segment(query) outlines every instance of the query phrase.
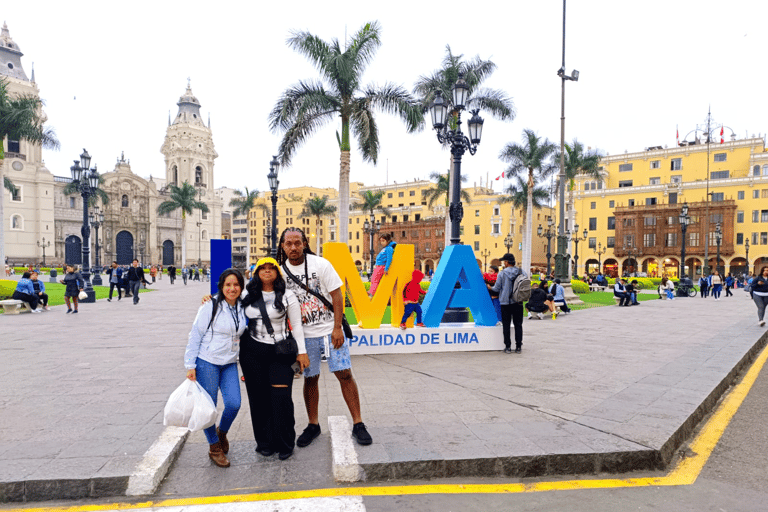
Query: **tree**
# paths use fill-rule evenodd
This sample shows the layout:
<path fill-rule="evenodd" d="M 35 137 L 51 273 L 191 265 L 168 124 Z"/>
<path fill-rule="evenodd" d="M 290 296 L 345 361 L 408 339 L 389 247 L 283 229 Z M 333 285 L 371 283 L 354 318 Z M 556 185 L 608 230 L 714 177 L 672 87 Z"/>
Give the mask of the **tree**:
<path fill-rule="evenodd" d="M 60 145 L 53 130 L 43 126 L 46 117 L 42 114 L 43 101 L 38 97 L 30 95 L 20 95 L 12 97 L 9 90 L 9 82 L 5 79 L 0 79 L 0 174 L 3 178 L 3 188 L 8 189 L 11 193 L 15 193 L 16 187 L 11 181 L 3 176 L 4 160 L 5 156 L 3 143 L 6 139 L 18 141 L 23 140 L 33 144 L 40 144 L 43 148 L 58 149 Z M 0 265 L 4 266 L 5 262 L 4 243 L 4 216 L 3 207 L 4 193 L 0 188 Z"/>
<path fill-rule="evenodd" d="M 445 207 L 445 245 L 449 244 L 450 222 L 449 216 L 450 188 L 450 173 L 442 174 L 436 172 L 432 172 L 429 177 L 436 182 L 435 186 L 422 190 L 422 198 L 428 201 L 428 207 L 432 207 L 436 202 L 444 197 Z M 460 198 L 467 203 L 471 202 L 471 197 L 463 188 L 460 192 Z M 467 177 L 463 175 L 459 178 L 463 182 L 467 182 Z"/>
<path fill-rule="evenodd" d="M 429 75 L 419 77 L 414 87 L 414 92 L 418 97 L 422 107 L 422 112 L 426 113 L 430 105 L 434 102 L 436 91 L 440 91 L 452 112 L 454 123 L 457 119 L 459 113 L 453 109 L 453 102 L 452 90 L 457 81 L 460 73 L 464 75 L 464 79 L 469 88 L 469 99 L 465 109 L 481 109 L 499 120 L 512 121 L 515 115 L 513 100 L 508 97 L 504 91 L 480 87 L 483 82 L 496 70 L 496 64 L 489 60 L 484 60 L 477 56 L 469 60 L 463 60 L 463 55 L 454 55 L 449 45 L 446 45 L 446 53 L 440 69 L 434 71 Z M 450 158 L 448 184 L 446 195 L 450 199 L 450 176 L 454 169 L 453 154 Z M 446 215 L 445 244 L 449 242 L 450 232 L 448 215 Z"/>
<path fill-rule="evenodd" d="M 255 208 L 255 203 L 258 197 L 258 190 L 249 190 L 248 187 L 244 187 L 245 193 L 239 190 L 234 191 L 234 196 L 230 201 L 229 206 L 233 207 L 232 214 L 233 218 L 244 216 L 247 218 L 251 209 Z M 247 233 L 249 233 L 247 238 L 248 242 L 246 246 L 246 269 L 250 264 L 250 227 L 246 226 Z"/>
<path fill-rule="evenodd" d="M 209 208 L 207 204 L 197 199 L 197 189 L 186 180 L 180 187 L 172 183 L 168 185 L 169 198 L 157 206 L 157 214 L 162 215 L 169 214 L 177 209 L 181 209 L 182 221 L 182 265 L 185 265 L 187 261 L 186 242 L 186 221 L 187 215 L 191 215 L 195 209 L 205 213 L 209 212 Z"/>
<path fill-rule="evenodd" d="M 316 220 L 316 254 L 321 255 L 320 246 L 319 225 L 321 216 L 333 215 L 336 211 L 336 207 L 328 204 L 328 196 L 321 197 L 317 196 L 309 199 L 304 203 L 302 212 L 299 216 L 299 218 L 304 218 L 314 216 Z"/>
<path fill-rule="evenodd" d="M 499 157 L 503 161 L 509 163 L 509 167 L 505 171 L 507 179 L 527 172 L 528 177 L 527 188 L 526 224 L 523 239 L 522 269 L 529 273 L 531 262 L 532 226 L 533 194 L 535 184 L 550 176 L 556 171 L 557 167 L 551 160 L 557 149 L 555 145 L 546 138 L 540 139 L 532 130 L 524 129 L 523 144 L 511 143 L 506 145 L 502 150 Z"/>
<path fill-rule="evenodd" d="M 423 116 L 421 107 L 403 87 L 388 83 L 381 87 L 369 85 L 364 88 L 360 85 L 363 73 L 380 45 L 380 27 L 377 21 L 365 25 L 352 36 L 343 50 L 337 38 L 327 42 L 307 32 L 293 32 L 287 44 L 314 63 L 321 75 L 321 81 L 304 81 L 284 91 L 269 116 L 270 128 L 275 132 L 285 132 L 279 147 L 281 165 L 289 165 L 297 149 L 321 127 L 341 117 L 341 135 L 336 134 L 340 152 L 339 197 L 339 226 L 347 226 L 349 214 L 350 130 L 356 139 L 364 161 L 377 164 L 379 149 L 379 137 L 374 111 L 379 110 L 399 116 L 406 126 L 409 133 L 419 130 L 423 125 Z M 346 243 L 348 235 L 346 229 L 340 231 L 340 241 Z"/>
<path fill-rule="evenodd" d="M 511 203 L 513 210 L 521 210 L 523 217 L 523 225 L 526 225 L 527 219 L 528 186 L 527 181 L 520 176 L 516 176 L 516 183 L 510 185 L 501 192 L 505 195 L 498 199 L 498 203 L 502 204 Z M 532 196 L 532 205 L 534 209 L 540 209 L 549 198 L 549 193 L 544 187 L 535 187 Z"/>
<path fill-rule="evenodd" d="M 89 206 L 96 206 L 97 197 L 105 206 L 109 201 L 109 195 L 99 187 L 105 182 L 103 175 L 100 174 L 98 184 L 100 185 L 95 189 L 95 193 L 89 196 Z M 63 195 L 67 196 L 72 195 L 81 195 L 79 184 L 71 180 L 62 190 Z"/>
<path fill-rule="evenodd" d="M 380 211 L 385 215 L 389 217 L 390 213 L 389 209 L 383 206 L 382 201 L 384 193 L 383 191 L 375 191 L 367 190 L 359 194 L 363 202 L 353 203 L 349 208 L 356 210 L 360 210 L 366 212 L 371 216 L 373 215 L 375 211 Z"/>

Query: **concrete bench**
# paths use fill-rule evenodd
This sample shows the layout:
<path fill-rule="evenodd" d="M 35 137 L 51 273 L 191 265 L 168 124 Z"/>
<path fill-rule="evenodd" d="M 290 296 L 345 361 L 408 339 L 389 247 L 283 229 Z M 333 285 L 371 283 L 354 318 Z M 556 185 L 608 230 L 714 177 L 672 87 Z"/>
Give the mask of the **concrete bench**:
<path fill-rule="evenodd" d="M 10 299 L 0 301 L 0 307 L 2 307 L 5 315 L 17 315 L 23 312 L 31 312 L 31 307 L 30 309 L 29 303 L 18 300 Z"/>
<path fill-rule="evenodd" d="M 589 287 L 591 292 L 600 291 L 605 291 L 606 287 L 601 285 L 595 284 L 590 284 Z"/>

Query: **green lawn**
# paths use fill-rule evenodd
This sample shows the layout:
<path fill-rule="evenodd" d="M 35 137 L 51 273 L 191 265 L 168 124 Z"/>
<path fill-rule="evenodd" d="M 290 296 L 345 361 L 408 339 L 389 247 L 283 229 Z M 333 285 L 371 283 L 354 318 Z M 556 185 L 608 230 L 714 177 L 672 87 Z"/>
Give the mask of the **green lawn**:
<path fill-rule="evenodd" d="M 66 286 L 58 283 L 44 283 L 46 292 L 49 297 L 48 306 L 55 306 L 65 304 L 64 295 Z M 95 286 L 94 289 L 97 300 L 109 298 L 109 286 Z M 152 291 L 151 289 L 141 289 L 140 293 Z M 114 291 L 113 295 L 117 293 Z"/>

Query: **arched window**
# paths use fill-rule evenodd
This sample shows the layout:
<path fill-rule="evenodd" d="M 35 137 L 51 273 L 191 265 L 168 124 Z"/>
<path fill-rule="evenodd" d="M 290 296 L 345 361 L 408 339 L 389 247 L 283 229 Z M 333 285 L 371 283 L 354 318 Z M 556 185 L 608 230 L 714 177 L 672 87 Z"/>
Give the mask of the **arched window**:
<path fill-rule="evenodd" d="M 23 230 L 23 219 L 20 215 L 16 214 L 11 217 L 11 229 L 16 230 Z"/>
<path fill-rule="evenodd" d="M 202 183 L 202 171 L 203 171 L 201 166 L 197 166 L 195 169 L 195 184 L 197 185 L 201 185 Z"/>
<path fill-rule="evenodd" d="M 173 183 L 177 185 L 178 187 L 178 169 L 176 165 L 174 165 L 172 169 Z"/>
<path fill-rule="evenodd" d="M 202 230 L 201 239 L 203 240 L 207 240 L 208 238 L 208 234 L 207 230 Z"/>
<path fill-rule="evenodd" d="M 759 165 L 755 165 L 753 168 L 753 175 L 755 176 L 759 176 L 760 174 L 760 167 Z"/>
<path fill-rule="evenodd" d="M 768 176 L 768 164 L 764 165 L 763 164 L 762 171 L 762 175 L 764 176 Z"/>
<path fill-rule="evenodd" d="M 128 195 L 123 195 L 122 198 L 121 206 L 124 208 L 130 207 L 129 206 Z"/>

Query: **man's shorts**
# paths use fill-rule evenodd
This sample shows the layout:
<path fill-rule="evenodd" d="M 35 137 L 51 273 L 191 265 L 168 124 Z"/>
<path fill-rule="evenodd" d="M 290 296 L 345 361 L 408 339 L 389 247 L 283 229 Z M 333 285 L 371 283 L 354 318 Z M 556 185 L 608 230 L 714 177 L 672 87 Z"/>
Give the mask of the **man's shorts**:
<path fill-rule="evenodd" d="M 338 349 L 334 349 L 331 339 L 331 334 L 326 336 L 311 338 L 305 338 L 305 345 L 310 362 L 309 367 L 304 370 L 303 374 L 305 378 L 314 377 L 320 374 L 321 355 L 326 353 L 326 345 L 328 348 L 327 359 L 329 371 L 334 372 L 351 369 L 351 362 L 349 348 L 349 341 L 345 339 L 344 344 Z"/>

